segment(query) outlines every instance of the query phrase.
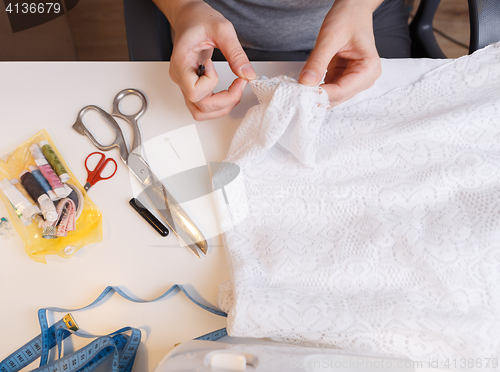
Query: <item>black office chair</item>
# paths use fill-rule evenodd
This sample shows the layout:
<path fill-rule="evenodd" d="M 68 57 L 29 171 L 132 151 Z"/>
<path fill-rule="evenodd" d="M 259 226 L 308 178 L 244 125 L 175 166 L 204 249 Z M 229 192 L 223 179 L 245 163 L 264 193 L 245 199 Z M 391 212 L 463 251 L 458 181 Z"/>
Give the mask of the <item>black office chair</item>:
<path fill-rule="evenodd" d="M 468 0 L 470 25 L 470 33 L 469 54 L 492 43 L 500 41 L 500 0 Z M 432 21 L 439 5 L 440 0 L 422 0 L 415 16 L 410 25 L 410 37 L 412 41 L 411 54 L 413 58 L 446 58 L 435 39 L 432 27 Z"/>
<path fill-rule="evenodd" d="M 123 0 L 130 61 L 169 61 L 173 46 L 171 36 L 170 26 L 167 19 L 151 0 Z M 500 0 L 468 0 L 470 21 L 470 35 L 469 54 L 494 42 L 500 41 Z M 441 0 L 422 0 L 415 16 L 410 25 L 410 35 L 412 42 L 412 58 L 447 58 L 436 41 L 432 27 L 432 21 Z M 278 54 L 278 59 L 270 54 L 270 59 L 262 58 L 260 60 L 281 60 L 285 61 L 303 60 L 302 52 Z M 250 54 L 250 60 L 254 60 Z M 223 57 L 219 54 L 219 59 Z"/>

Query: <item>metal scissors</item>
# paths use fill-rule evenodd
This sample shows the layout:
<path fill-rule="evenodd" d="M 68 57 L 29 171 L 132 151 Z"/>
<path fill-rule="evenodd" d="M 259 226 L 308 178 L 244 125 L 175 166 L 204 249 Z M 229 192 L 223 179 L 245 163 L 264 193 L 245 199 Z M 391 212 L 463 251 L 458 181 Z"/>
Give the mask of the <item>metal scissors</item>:
<path fill-rule="evenodd" d="M 124 89 L 117 94 L 113 101 L 113 107 L 111 115 L 96 105 L 89 105 L 82 108 L 73 127 L 80 135 L 86 135 L 97 148 L 102 151 L 108 151 L 118 147 L 122 160 L 129 168 L 139 181 L 146 194 L 172 231 L 199 257 L 198 249 L 205 255 L 208 249 L 208 244 L 203 234 L 171 193 L 153 172 L 149 165 L 142 155 L 142 145 L 141 132 L 138 120 L 147 109 L 147 99 L 144 93 L 135 89 Z M 111 144 L 105 145 L 99 142 L 86 127 L 83 121 L 84 114 L 92 110 L 98 112 L 115 133 L 115 139 Z M 142 107 L 136 114 L 128 115 L 121 111 L 120 102 L 128 95 L 138 96 L 142 103 Z M 123 132 L 114 117 L 122 119 L 132 127 L 133 137 L 131 150 L 128 149 Z"/>
<path fill-rule="evenodd" d="M 112 158 L 106 158 L 104 154 L 100 152 L 93 152 L 86 157 L 85 163 L 85 167 L 87 171 L 88 176 L 86 182 L 84 186 L 85 191 L 87 191 L 98 182 L 102 180 L 107 180 L 113 177 L 117 170 L 117 165 L 116 161 Z M 100 159 L 95 168 L 91 171 L 88 167 L 88 162 L 89 158 L 96 154 L 100 155 Z M 114 163 L 115 168 L 113 172 L 110 176 L 106 177 L 101 176 L 103 172 L 109 163 Z"/>

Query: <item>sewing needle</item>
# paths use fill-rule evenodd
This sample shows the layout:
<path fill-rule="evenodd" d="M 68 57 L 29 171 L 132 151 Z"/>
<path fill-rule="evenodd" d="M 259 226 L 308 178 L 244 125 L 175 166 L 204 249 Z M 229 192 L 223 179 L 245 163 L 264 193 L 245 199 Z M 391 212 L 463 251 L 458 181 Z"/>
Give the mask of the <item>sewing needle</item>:
<path fill-rule="evenodd" d="M 173 145 L 170 140 L 170 138 L 168 138 L 165 140 L 169 143 L 173 150 L 175 152 L 179 159 L 181 159 L 179 155 L 175 149 Z"/>

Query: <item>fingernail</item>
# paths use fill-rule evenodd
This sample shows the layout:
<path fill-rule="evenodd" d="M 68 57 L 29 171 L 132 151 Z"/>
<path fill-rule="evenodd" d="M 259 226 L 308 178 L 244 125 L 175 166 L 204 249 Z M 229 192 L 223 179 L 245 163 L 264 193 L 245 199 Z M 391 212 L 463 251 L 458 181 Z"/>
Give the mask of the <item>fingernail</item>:
<path fill-rule="evenodd" d="M 309 70 L 305 70 L 305 72 L 304 70 L 300 76 L 299 81 L 299 82 L 305 85 L 316 85 L 317 81 L 317 76 L 314 72 Z"/>
<path fill-rule="evenodd" d="M 242 74 L 249 80 L 253 80 L 257 78 L 257 75 L 250 63 L 249 63 L 242 65 L 241 70 Z"/>

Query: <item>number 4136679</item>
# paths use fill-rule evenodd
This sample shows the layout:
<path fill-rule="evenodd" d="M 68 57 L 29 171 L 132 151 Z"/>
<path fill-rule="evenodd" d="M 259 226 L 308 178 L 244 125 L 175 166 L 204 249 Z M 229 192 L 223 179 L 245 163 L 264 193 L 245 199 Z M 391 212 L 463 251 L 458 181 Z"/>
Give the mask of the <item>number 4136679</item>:
<path fill-rule="evenodd" d="M 26 14 L 28 13 L 35 14 L 54 13 L 58 13 L 61 11 L 61 7 L 60 3 L 20 3 L 22 4 L 16 3 L 17 4 L 8 3 L 6 8 L 6 12 L 11 13 L 15 13 L 17 14 L 22 13 Z"/>
<path fill-rule="evenodd" d="M 468 359 L 464 358 L 459 359 L 447 359 L 443 365 L 444 367 L 449 368 L 458 368 L 456 367 L 465 368 L 477 369 L 486 368 L 498 368 L 499 364 L 497 358 L 475 358 L 477 359 L 471 358 Z"/>

